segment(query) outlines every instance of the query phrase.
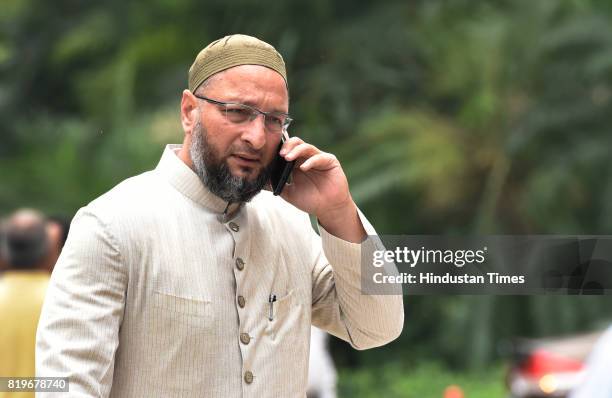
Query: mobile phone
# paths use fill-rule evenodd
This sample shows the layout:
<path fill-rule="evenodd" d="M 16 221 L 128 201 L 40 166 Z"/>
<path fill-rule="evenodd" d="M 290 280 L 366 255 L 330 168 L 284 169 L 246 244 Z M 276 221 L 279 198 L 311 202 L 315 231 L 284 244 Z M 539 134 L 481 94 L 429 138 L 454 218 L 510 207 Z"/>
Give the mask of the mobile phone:
<path fill-rule="evenodd" d="M 287 139 L 286 131 L 282 133 L 280 145 L 277 149 L 277 153 L 272 163 L 270 181 L 272 189 L 273 195 L 280 195 L 286 183 L 290 182 L 291 173 L 295 163 L 295 160 L 287 162 L 279 153 L 282 146 Z"/>

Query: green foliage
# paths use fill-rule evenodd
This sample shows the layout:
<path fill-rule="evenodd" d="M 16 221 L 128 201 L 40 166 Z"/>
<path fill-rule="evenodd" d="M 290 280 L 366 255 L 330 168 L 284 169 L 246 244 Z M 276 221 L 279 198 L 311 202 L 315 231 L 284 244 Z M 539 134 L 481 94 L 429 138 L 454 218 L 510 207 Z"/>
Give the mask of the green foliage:
<path fill-rule="evenodd" d="M 407 368 L 394 363 L 386 363 L 382 366 L 368 369 L 345 370 L 339 373 L 339 387 L 338 392 L 340 397 L 369 398 L 440 398 L 448 386 L 458 386 L 468 398 L 502 398 L 506 396 L 503 380 L 504 368 L 498 365 L 491 367 L 485 371 L 478 372 L 458 373 L 450 371 L 433 362 L 425 362 L 414 368 Z"/>

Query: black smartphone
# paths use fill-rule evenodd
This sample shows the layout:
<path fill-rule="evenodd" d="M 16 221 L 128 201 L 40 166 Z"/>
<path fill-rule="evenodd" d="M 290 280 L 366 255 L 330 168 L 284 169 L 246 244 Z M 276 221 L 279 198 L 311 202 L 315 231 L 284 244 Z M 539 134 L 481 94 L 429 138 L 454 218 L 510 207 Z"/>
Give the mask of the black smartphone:
<path fill-rule="evenodd" d="M 296 160 L 288 162 L 284 159 L 279 153 L 282 146 L 286 140 L 284 132 L 281 137 L 281 141 L 277 150 L 277 153 L 272 163 L 270 181 L 272 189 L 273 195 L 280 195 L 286 183 L 289 182 L 290 176 Z"/>

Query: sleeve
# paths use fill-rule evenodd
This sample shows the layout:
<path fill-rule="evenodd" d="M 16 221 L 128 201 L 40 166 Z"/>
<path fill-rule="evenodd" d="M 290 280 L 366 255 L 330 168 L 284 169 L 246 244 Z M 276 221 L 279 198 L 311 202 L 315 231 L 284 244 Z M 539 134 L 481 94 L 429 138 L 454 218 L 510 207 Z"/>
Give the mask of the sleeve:
<path fill-rule="evenodd" d="M 350 343 L 354 348 L 362 350 L 383 345 L 397 338 L 402 331 L 404 319 L 403 301 L 401 285 L 392 294 L 382 295 L 366 295 L 361 292 L 361 258 L 372 258 L 371 251 L 384 249 L 373 228 L 362 213 L 358 210 L 359 217 L 368 235 L 365 241 L 360 244 L 345 241 L 329 233 L 319 224 L 320 238 L 314 233 L 312 250 L 316 253 L 312 270 L 312 324 Z M 391 274 L 398 272 L 394 264 L 384 264 L 384 272 Z"/>
<path fill-rule="evenodd" d="M 112 383 L 115 353 L 118 346 L 118 333 L 123 316 L 127 276 L 116 239 L 109 233 L 108 227 L 95 215 L 85 207 L 77 213 L 71 225 L 69 236 L 52 274 L 38 325 L 36 343 L 36 377 L 68 377 L 70 397 L 108 397 Z M 44 393 L 45 398 L 64 396 L 67 393 Z"/>

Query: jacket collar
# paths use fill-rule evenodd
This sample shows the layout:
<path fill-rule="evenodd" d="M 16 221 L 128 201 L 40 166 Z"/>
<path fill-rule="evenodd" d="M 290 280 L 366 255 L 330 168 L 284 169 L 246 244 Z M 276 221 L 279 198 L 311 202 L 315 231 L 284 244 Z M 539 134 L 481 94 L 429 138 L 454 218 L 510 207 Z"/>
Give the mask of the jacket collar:
<path fill-rule="evenodd" d="M 243 204 L 235 203 L 230 204 L 208 190 L 194 171 L 178 157 L 178 153 L 183 146 L 180 144 L 168 144 L 165 149 L 159 162 L 155 170 L 160 174 L 179 192 L 193 201 L 207 208 L 221 216 L 225 215 L 227 217 L 235 213 Z"/>

